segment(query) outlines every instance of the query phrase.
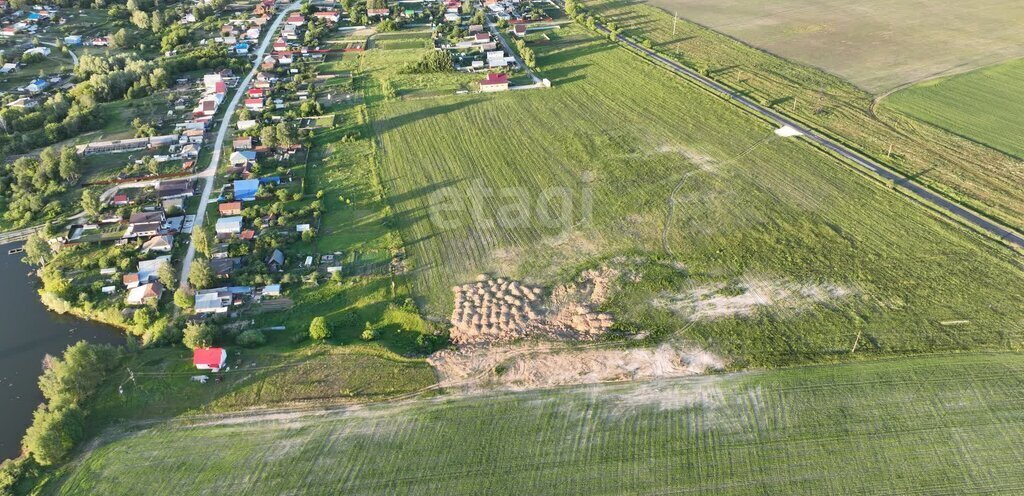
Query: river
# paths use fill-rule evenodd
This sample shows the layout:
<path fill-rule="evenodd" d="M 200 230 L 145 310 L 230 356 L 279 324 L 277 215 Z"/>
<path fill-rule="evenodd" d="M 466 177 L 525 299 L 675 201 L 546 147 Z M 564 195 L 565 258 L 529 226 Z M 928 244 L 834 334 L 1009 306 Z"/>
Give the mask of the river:
<path fill-rule="evenodd" d="M 31 422 L 32 412 L 44 400 L 37 386 L 37 380 L 42 371 L 42 361 L 45 354 L 60 355 L 67 346 L 83 339 L 96 343 L 124 344 L 124 333 L 112 327 L 50 312 L 41 304 L 37 293 L 38 279 L 28 275 L 32 269 L 21 262 L 22 255 L 7 255 L 8 250 L 21 244 L 0 245 L 0 315 L 4 321 L 0 326 L 0 428 L 0 459 L 19 456 L 21 438 Z"/>

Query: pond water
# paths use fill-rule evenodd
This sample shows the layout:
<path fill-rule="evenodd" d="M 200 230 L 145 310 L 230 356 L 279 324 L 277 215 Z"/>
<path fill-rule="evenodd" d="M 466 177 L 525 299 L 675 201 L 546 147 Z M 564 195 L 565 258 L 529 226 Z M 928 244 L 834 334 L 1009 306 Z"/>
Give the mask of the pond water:
<path fill-rule="evenodd" d="M 0 432 L 0 459 L 19 456 L 21 438 L 31 422 L 32 412 L 44 400 L 37 386 L 37 380 L 42 371 L 42 360 L 46 354 L 60 355 L 67 346 L 83 339 L 96 343 L 124 344 L 124 333 L 112 327 L 50 312 L 42 305 L 36 292 L 39 286 L 38 279 L 30 274 L 32 268 L 21 262 L 22 254 L 8 255 L 8 250 L 18 247 L 20 243 L 0 246 L 0 340 Z"/>

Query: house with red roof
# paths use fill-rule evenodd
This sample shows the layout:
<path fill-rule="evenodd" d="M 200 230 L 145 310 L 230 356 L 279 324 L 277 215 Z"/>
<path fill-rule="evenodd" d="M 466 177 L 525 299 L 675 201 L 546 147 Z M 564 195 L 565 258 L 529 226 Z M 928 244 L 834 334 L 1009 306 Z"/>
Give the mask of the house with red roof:
<path fill-rule="evenodd" d="M 486 78 L 479 82 L 480 90 L 482 92 L 492 92 L 505 91 L 509 89 L 508 75 L 501 73 L 489 73 Z"/>
<path fill-rule="evenodd" d="M 250 98 L 263 98 L 265 95 L 265 90 L 262 88 L 250 88 L 247 92 L 247 96 Z"/>
<path fill-rule="evenodd" d="M 305 21 L 304 17 L 301 14 L 295 13 L 289 16 L 286 20 L 286 24 L 298 27 L 304 25 Z"/>
<path fill-rule="evenodd" d="M 288 45 L 285 39 L 279 37 L 273 44 L 273 51 L 278 52 L 289 51 Z"/>
<path fill-rule="evenodd" d="M 223 368 L 226 363 L 227 357 L 227 353 L 225 349 L 221 348 L 198 348 L 193 351 L 193 364 L 197 369 L 204 370 L 209 370 L 213 372 L 218 372 Z"/>
<path fill-rule="evenodd" d="M 371 17 L 376 16 L 378 17 L 387 16 L 390 14 L 390 10 L 386 8 L 382 8 L 378 9 L 367 9 L 367 15 Z"/>
<path fill-rule="evenodd" d="M 110 200 L 110 205 L 115 206 L 125 206 L 130 204 L 130 198 L 125 194 L 117 194 Z"/>
<path fill-rule="evenodd" d="M 513 34 L 518 37 L 523 37 L 526 33 L 526 24 L 515 24 L 509 29 Z"/>
<path fill-rule="evenodd" d="M 220 216 L 234 216 L 241 215 L 242 211 L 242 203 L 239 201 L 232 202 L 222 203 L 218 206 Z"/>
<path fill-rule="evenodd" d="M 263 110 L 264 104 L 264 100 L 261 98 L 249 98 L 244 101 L 245 108 L 252 111 L 259 111 Z"/>

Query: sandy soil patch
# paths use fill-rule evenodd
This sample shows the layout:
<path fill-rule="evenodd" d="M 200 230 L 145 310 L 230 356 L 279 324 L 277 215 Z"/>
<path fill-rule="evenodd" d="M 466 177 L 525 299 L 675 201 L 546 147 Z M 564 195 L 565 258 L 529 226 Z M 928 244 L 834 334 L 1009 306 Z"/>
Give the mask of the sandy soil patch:
<path fill-rule="evenodd" d="M 458 350 L 446 350 L 436 353 L 428 359 L 440 376 L 440 386 L 472 390 L 495 387 L 504 389 L 521 390 L 575 384 L 688 376 L 723 369 L 726 365 L 724 360 L 703 350 L 666 344 L 654 349 L 575 348 L 562 343 L 522 343 L 501 347 L 469 347 Z"/>
<path fill-rule="evenodd" d="M 797 309 L 841 298 L 850 294 L 850 290 L 831 284 L 803 284 L 782 280 L 748 279 L 734 285 L 722 284 L 697 287 L 686 292 L 677 294 L 665 293 L 659 298 L 653 301 L 653 305 L 671 310 L 685 316 L 692 321 L 711 320 L 729 317 L 750 315 L 762 308 Z"/>

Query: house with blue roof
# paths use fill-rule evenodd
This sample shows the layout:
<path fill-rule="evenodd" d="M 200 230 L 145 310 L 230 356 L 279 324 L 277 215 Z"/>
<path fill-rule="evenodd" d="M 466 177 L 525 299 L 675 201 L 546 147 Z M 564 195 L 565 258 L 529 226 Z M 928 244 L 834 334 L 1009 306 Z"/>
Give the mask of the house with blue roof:
<path fill-rule="evenodd" d="M 26 90 L 31 93 L 38 93 L 43 91 L 49 86 L 48 82 L 41 78 L 39 78 L 32 81 L 26 86 Z"/>
<path fill-rule="evenodd" d="M 233 182 L 234 194 L 234 199 L 237 201 L 255 201 L 260 184 L 260 179 L 250 179 L 248 180 L 237 180 Z"/>

